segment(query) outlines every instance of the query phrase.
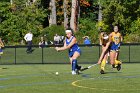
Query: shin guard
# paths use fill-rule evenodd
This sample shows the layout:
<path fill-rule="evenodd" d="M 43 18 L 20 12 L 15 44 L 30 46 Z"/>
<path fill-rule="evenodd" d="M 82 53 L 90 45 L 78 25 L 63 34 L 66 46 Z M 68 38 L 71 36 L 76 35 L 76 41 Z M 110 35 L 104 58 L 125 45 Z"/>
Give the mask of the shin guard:
<path fill-rule="evenodd" d="M 74 59 L 72 61 L 72 70 L 75 71 L 77 65 L 77 61 L 78 60 Z"/>
<path fill-rule="evenodd" d="M 101 70 L 104 70 L 106 63 L 106 61 L 104 59 L 101 63 Z"/>

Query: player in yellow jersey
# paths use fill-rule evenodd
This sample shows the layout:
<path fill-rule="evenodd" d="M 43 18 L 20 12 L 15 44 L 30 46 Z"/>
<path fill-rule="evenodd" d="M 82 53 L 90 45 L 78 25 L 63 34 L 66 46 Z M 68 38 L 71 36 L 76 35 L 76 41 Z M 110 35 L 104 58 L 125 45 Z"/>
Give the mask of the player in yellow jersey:
<path fill-rule="evenodd" d="M 118 29 L 118 26 L 114 26 L 114 30 L 109 36 L 111 40 L 110 49 L 110 61 L 112 65 L 113 69 L 114 68 L 116 67 L 118 71 L 121 69 L 121 63 L 118 59 L 119 54 L 120 44 L 122 41 L 122 36 Z"/>
<path fill-rule="evenodd" d="M 109 37 L 106 32 L 101 32 L 100 34 L 99 41 L 100 39 L 100 44 L 102 47 L 102 51 L 104 51 L 108 42 L 109 42 Z M 105 73 L 105 69 L 106 61 L 108 60 L 109 48 L 108 48 L 104 54 L 104 56 L 100 64 L 101 64 L 100 67 L 101 65 L 101 69 L 100 73 L 103 74 Z"/>

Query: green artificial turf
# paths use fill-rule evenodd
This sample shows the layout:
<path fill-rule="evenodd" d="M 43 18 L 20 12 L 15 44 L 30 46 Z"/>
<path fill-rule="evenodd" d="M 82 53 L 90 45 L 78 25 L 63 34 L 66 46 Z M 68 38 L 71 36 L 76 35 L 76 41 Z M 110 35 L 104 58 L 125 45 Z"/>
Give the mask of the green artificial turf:
<path fill-rule="evenodd" d="M 106 69 L 105 70 L 106 74 L 100 74 L 100 69 L 99 65 L 93 67 L 93 68 L 86 70 L 82 72 L 78 75 L 72 75 L 71 72 L 71 65 L 69 64 L 31 64 L 27 65 L 23 64 L 25 65 L 0 65 L 0 93 L 140 93 L 140 72 L 139 70 L 140 64 L 123 64 L 122 67 L 121 71 L 117 71 L 116 69 L 112 69 L 109 64 L 106 65 Z M 92 64 L 79 64 L 85 67 L 86 67 Z M 58 72 L 59 74 L 57 75 L 54 73 Z"/>

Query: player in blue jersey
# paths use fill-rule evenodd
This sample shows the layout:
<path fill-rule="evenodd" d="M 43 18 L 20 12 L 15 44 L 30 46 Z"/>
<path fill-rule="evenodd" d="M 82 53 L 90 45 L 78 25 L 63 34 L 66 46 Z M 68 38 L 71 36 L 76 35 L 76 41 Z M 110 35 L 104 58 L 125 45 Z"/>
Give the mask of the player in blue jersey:
<path fill-rule="evenodd" d="M 69 53 L 69 58 L 72 65 L 72 75 L 78 74 L 80 69 L 81 69 L 81 66 L 78 66 L 77 62 L 77 58 L 81 55 L 81 51 L 79 46 L 78 46 L 76 37 L 74 37 L 72 32 L 73 31 L 69 30 L 64 31 L 66 32 L 66 37 L 65 42 L 63 47 L 56 47 L 55 49 L 58 51 L 62 51 L 68 49 Z"/>
<path fill-rule="evenodd" d="M 3 53 L 2 47 L 4 47 L 4 43 L 2 41 L 0 37 L 0 59 L 1 57 L 1 56 Z"/>

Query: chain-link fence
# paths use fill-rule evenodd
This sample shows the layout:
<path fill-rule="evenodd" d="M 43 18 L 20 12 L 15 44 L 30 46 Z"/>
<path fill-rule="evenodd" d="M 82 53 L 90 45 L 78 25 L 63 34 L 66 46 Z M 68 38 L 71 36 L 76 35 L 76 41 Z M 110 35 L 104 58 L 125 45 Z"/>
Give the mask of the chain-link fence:
<path fill-rule="evenodd" d="M 40 48 L 36 45 L 34 45 L 33 47 L 32 45 L 33 52 L 29 54 L 26 53 L 26 50 L 27 46 L 6 46 L 3 50 L 4 53 L 1 56 L 0 60 L 0 64 L 48 64 L 65 64 L 69 63 L 68 51 L 67 50 L 59 52 L 58 52 L 53 48 L 56 46 L 52 45 L 50 45 L 43 47 L 45 48 Z M 122 44 L 120 51 L 120 55 L 119 59 L 123 61 L 122 62 L 134 63 L 138 62 L 136 63 L 140 62 L 140 44 L 128 43 L 130 44 Z M 100 46 L 97 44 L 93 44 L 89 45 L 79 45 L 82 51 L 82 55 L 79 57 L 78 62 L 82 64 L 92 63 L 96 63 L 98 61 L 101 51 L 101 46 Z"/>

